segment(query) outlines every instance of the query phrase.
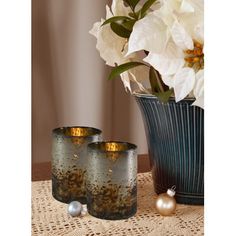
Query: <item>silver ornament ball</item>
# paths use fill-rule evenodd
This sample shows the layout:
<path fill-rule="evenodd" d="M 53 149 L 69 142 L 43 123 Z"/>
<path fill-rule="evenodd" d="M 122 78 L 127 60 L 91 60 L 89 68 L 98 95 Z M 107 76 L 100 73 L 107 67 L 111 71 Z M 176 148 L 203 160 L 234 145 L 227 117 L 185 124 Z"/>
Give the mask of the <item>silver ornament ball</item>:
<path fill-rule="evenodd" d="M 74 217 L 80 215 L 80 214 L 82 210 L 82 204 L 80 202 L 76 201 L 72 201 L 68 206 L 68 213 L 72 216 Z"/>

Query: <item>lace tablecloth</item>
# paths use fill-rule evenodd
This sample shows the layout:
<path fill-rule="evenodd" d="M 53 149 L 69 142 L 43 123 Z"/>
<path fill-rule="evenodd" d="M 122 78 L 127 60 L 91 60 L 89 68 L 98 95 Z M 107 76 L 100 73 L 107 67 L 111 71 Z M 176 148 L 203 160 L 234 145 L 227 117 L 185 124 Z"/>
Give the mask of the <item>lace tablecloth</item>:
<path fill-rule="evenodd" d="M 115 235 L 120 236 L 187 236 L 204 235 L 204 210 L 203 206 L 178 205 L 175 214 L 169 217 L 163 217 L 158 214 L 155 208 L 155 200 L 157 196 L 153 189 L 153 185 L 150 173 L 138 174 L 138 210 L 135 216 L 130 218 L 127 220 L 111 221 L 98 219 L 89 215 L 82 217 L 71 217 L 67 212 L 67 205 L 57 201 L 52 197 L 51 190 L 51 181 L 40 181 L 32 182 L 32 235 L 43 235 L 48 236 L 52 235 L 59 236 L 111 236 Z"/>

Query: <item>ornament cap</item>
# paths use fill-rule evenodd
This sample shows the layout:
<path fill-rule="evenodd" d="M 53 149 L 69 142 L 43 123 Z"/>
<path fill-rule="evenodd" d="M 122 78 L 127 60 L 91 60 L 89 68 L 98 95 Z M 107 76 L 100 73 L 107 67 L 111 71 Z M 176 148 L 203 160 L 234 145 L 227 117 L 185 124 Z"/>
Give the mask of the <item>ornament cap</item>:
<path fill-rule="evenodd" d="M 175 197 L 174 196 L 176 192 L 175 193 L 176 186 L 171 187 L 173 188 L 167 190 L 167 194 L 171 197 Z"/>

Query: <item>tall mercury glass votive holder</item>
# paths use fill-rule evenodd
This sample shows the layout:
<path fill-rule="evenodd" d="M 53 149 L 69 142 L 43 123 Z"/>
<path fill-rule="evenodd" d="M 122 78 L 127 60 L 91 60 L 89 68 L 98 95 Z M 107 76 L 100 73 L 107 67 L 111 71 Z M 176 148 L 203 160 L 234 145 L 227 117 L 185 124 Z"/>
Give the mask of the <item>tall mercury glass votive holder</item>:
<path fill-rule="evenodd" d="M 124 142 L 119 142 L 112 141 L 108 142 L 96 142 L 88 145 L 88 155 L 87 178 L 86 182 L 87 202 L 87 206 L 89 214 L 100 219 L 115 220 L 126 219 L 134 215 L 137 210 L 137 149 L 136 145 Z"/>
<path fill-rule="evenodd" d="M 57 128 L 52 131 L 53 140 L 52 149 L 52 193 L 53 197 L 59 201 L 66 203 L 70 203 L 72 201 L 79 201 L 83 204 L 86 204 L 86 193 L 85 178 L 87 166 L 87 145 L 92 142 L 101 141 L 101 130 L 95 128 L 89 127 L 77 127 L 67 127 Z"/>

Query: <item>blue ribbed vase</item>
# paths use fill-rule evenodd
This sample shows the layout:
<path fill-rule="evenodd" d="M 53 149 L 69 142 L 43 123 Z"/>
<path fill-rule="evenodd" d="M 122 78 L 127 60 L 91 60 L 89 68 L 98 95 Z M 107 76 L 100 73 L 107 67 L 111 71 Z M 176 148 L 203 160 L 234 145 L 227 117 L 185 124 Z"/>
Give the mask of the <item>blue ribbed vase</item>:
<path fill-rule="evenodd" d="M 185 99 L 177 103 L 172 99 L 166 104 L 160 103 L 155 96 L 149 95 L 135 94 L 135 98 L 140 108 L 143 119 L 148 145 L 150 162 L 152 171 L 152 175 L 154 184 L 154 188 L 157 194 L 165 192 L 174 185 L 176 185 L 176 193 L 175 197 L 177 202 L 183 204 L 204 205 L 204 110 L 195 106 L 191 106 L 193 99 Z"/>

